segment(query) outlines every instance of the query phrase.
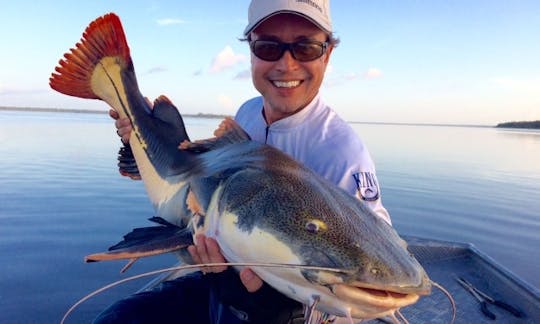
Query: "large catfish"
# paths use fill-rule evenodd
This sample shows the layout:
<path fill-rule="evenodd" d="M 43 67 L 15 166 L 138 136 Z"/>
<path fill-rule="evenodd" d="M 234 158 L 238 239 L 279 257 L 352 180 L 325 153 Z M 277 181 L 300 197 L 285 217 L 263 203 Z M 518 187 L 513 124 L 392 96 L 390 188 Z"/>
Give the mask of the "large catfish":
<path fill-rule="evenodd" d="M 216 239 L 225 258 L 230 262 L 255 262 L 314 266 L 328 269 L 256 266 L 252 269 L 266 282 L 287 296 L 307 305 L 318 299 L 316 309 L 339 316 L 368 319 L 391 314 L 402 307 L 415 303 L 421 295 L 430 294 L 431 283 L 422 267 L 408 251 L 406 245 L 393 228 L 357 199 L 319 176 L 277 149 L 251 140 L 243 130 L 234 126 L 218 139 L 189 144 L 186 149 L 177 149 L 180 142 L 189 140 L 181 116 L 168 99 L 161 96 L 151 108 L 139 91 L 130 53 L 120 19 L 111 13 L 98 18 L 87 27 L 80 42 L 61 61 L 50 79 L 50 87 L 62 93 L 77 97 L 103 100 L 117 111 L 120 117 L 128 117 L 133 125 L 130 143 L 135 161 L 158 218 L 163 225 L 127 235 L 125 241 L 106 253 L 89 256 L 90 261 L 111 258 L 133 258 L 182 249 L 192 243 L 192 236 L 200 232 Z"/>

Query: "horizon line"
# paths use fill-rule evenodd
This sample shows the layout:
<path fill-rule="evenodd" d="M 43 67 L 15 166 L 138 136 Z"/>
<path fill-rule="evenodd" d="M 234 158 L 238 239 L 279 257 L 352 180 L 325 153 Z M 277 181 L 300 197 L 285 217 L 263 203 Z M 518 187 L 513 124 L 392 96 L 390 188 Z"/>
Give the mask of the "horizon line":
<path fill-rule="evenodd" d="M 109 110 L 89 109 L 59 108 L 22 107 L 9 106 L 0 106 L 0 110 L 17 111 L 56 112 L 80 113 L 101 114 L 107 114 Z M 495 127 L 498 125 L 478 124 L 473 124 L 429 123 L 400 122 L 363 121 L 356 121 L 350 120 L 349 123 L 356 124 L 367 124 L 390 125 L 413 126 L 439 126 L 462 127 Z M 231 115 L 208 113 L 202 113 L 200 112 L 195 114 L 182 114 L 182 116 L 191 117 L 220 118 L 224 118 Z"/>

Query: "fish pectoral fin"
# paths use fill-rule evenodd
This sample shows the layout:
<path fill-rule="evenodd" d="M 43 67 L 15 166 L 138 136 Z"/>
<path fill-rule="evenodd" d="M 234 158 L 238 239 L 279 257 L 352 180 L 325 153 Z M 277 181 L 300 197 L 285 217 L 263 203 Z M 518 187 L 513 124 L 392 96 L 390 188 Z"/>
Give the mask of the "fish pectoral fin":
<path fill-rule="evenodd" d="M 174 226 L 151 226 L 153 227 L 137 228 L 124 236 L 124 240 L 109 248 L 109 251 L 89 255 L 85 257 L 85 262 L 92 262 L 125 259 L 134 259 L 176 251 L 193 244 L 192 236 L 193 236 L 191 229 L 187 228 L 181 228 Z"/>

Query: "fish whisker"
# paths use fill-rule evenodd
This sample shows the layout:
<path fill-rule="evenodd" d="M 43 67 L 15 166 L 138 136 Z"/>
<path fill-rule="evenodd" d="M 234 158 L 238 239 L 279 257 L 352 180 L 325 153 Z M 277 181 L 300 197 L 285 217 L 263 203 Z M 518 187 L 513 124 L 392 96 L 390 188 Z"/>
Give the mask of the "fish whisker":
<path fill-rule="evenodd" d="M 446 296 L 450 302 L 452 306 L 452 315 L 451 324 L 455 322 L 456 314 L 456 305 L 454 300 L 451 294 L 441 285 L 434 281 L 430 280 L 431 284 L 443 292 Z"/>
<path fill-rule="evenodd" d="M 139 258 L 133 258 L 128 261 L 128 263 L 119 271 L 122 273 L 126 272 Z"/>
<path fill-rule="evenodd" d="M 399 323 L 403 322 L 405 324 L 409 324 L 409 322 L 399 310 L 398 310 L 394 313 L 396 313 L 400 320 Z"/>
<path fill-rule="evenodd" d="M 313 301 L 309 307 L 307 307 L 305 316 L 304 316 L 306 324 L 307 323 L 312 323 L 313 315 L 314 315 L 314 311 L 316 307 L 320 300 L 320 296 L 314 296 L 313 299 Z"/>
<path fill-rule="evenodd" d="M 223 263 L 208 263 L 189 265 L 182 265 L 151 271 L 136 275 L 113 282 L 94 291 L 88 294 L 79 300 L 72 306 L 68 310 L 64 315 L 60 323 L 63 324 L 68 317 L 76 308 L 89 299 L 109 289 L 127 282 L 154 275 L 175 271 L 200 268 L 215 266 L 235 266 L 258 267 L 285 268 L 293 268 L 309 270 L 325 271 L 339 273 L 352 273 L 352 271 L 343 269 L 324 267 L 296 264 L 274 263 L 246 262 L 229 263 L 225 262 Z M 131 261 L 128 265 L 132 265 Z"/>

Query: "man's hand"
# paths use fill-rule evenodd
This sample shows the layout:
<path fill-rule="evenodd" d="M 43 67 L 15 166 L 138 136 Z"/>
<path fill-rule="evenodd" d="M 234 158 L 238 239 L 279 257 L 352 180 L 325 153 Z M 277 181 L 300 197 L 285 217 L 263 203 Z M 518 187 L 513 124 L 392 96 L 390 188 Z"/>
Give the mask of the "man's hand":
<path fill-rule="evenodd" d="M 203 235 L 197 235 L 195 238 L 195 245 L 188 246 L 188 250 L 196 264 L 211 263 L 225 263 L 226 261 L 220 251 L 218 243 L 212 238 L 208 238 Z M 211 272 L 218 273 L 226 270 L 227 266 L 212 266 L 207 267 L 202 267 L 201 270 L 205 273 Z"/>
<path fill-rule="evenodd" d="M 189 246 L 188 250 L 192 257 L 195 263 L 224 263 L 226 261 L 220 251 L 218 243 L 212 238 L 208 238 L 203 235 L 197 235 L 195 239 L 195 245 Z M 262 287 L 263 282 L 250 268 L 244 268 L 240 273 L 240 279 L 249 292 L 254 292 Z M 212 267 L 207 267 L 201 268 L 205 272 L 212 272 L 217 273 L 226 270 L 227 266 L 216 266 Z"/>
<path fill-rule="evenodd" d="M 245 268 L 241 270 L 240 274 L 240 278 L 242 282 L 246 288 L 249 292 L 254 292 L 258 290 L 262 287 L 263 283 L 262 279 L 257 275 L 249 268 Z"/>
<path fill-rule="evenodd" d="M 110 109 L 112 110 L 109 110 L 109 116 L 115 120 L 115 127 L 117 128 L 117 132 L 118 136 L 120 136 L 123 143 L 128 143 L 131 134 L 132 128 L 131 122 L 128 118 L 124 118 L 120 119 L 118 113 L 114 110 Z"/>

